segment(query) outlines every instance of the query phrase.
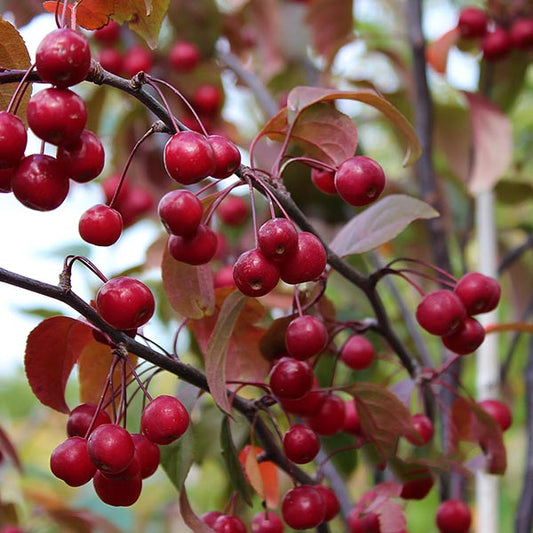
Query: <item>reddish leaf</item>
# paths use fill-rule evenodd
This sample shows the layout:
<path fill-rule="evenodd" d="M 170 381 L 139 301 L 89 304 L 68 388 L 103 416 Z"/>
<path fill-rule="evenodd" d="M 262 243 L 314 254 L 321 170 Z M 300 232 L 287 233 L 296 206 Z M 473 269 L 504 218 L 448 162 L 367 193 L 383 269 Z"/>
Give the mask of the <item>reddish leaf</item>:
<path fill-rule="evenodd" d="M 206 524 L 196 515 L 191 507 L 187 496 L 185 487 L 184 486 L 180 492 L 179 501 L 179 505 L 180 513 L 185 523 L 193 532 L 198 533 L 213 533 L 214 530 Z"/>
<path fill-rule="evenodd" d="M 194 266 L 175 260 L 168 251 L 168 246 L 164 246 L 161 265 L 163 286 L 172 308 L 182 316 L 188 318 L 199 319 L 212 314 L 214 309 L 215 297 L 212 271 L 210 265 Z"/>
<path fill-rule="evenodd" d="M 110 15 L 113 13 L 115 0 L 81 0 L 75 5 L 76 23 L 81 27 L 88 30 L 94 30 L 100 28 L 108 23 Z M 55 14 L 57 7 L 57 1 L 50 0 L 43 3 L 44 9 Z M 60 16 L 63 11 L 63 1 L 61 0 L 58 12 Z M 73 7 L 69 6 L 71 12 Z"/>
<path fill-rule="evenodd" d="M 428 204 L 415 198 L 399 194 L 387 196 L 379 200 L 351 219 L 337 234 L 330 244 L 331 249 L 340 256 L 345 256 L 370 251 L 391 240 L 407 227 L 413 220 L 435 218 L 439 214 Z"/>
<path fill-rule="evenodd" d="M 60 412 L 69 413 L 65 398 L 65 389 L 70 373 L 84 347 L 93 339 L 92 328 L 80 321 L 65 316 L 57 316 L 46 319 L 30 332 L 27 340 L 24 365 L 28 381 L 36 397 L 44 404 Z"/>
<path fill-rule="evenodd" d="M 0 450 L 10 458 L 18 470 L 22 472 L 23 468 L 15 448 L 8 436 L 6 432 L 0 426 Z"/>
<path fill-rule="evenodd" d="M 460 37 L 459 31 L 457 27 L 455 27 L 442 35 L 436 40 L 428 44 L 426 51 L 426 58 L 429 65 L 437 72 L 444 75 L 446 71 L 448 55 L 450 50 L 458 41 Z"/>

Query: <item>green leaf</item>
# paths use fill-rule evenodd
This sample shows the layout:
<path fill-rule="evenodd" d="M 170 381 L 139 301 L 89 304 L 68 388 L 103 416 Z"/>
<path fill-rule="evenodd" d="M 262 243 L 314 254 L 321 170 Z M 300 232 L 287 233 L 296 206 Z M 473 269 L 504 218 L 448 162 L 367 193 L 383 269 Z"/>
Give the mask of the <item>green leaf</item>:
<path fill-rule="evenodd" d="M 178 491 L 182 491 L 186 477 L 195 459 L 195 432 L 189 428 L 181 438 L 174 442 L 168 445 L 160 446 L 160 455 L 161 453 L 160 463 L 169 479 Z"/>

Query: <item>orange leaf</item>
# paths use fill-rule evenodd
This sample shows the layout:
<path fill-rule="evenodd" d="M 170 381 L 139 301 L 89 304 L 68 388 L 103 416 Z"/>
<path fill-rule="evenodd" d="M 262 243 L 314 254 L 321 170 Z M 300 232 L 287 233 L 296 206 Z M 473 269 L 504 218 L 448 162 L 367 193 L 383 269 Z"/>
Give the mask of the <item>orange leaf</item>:
<path fill-rule="evenodd" d="M 451 48 L 456 44 L 460 37 L 460 36 L 457 26 L 451 30 L 445 33 L 436 40 L 428 44 L 426 51 L 426 58 L 429 65 L 437 72 L 443 75 L 446 71 L 448 55 Z"/>
<path fill-rule="evenodd" d="M 114 11 L 114 0 L 81 0 L 75 5 L 76 22 L 79 26 L 87 30 L 95 30 L 101 28 L 109 22 L 109 17 Z M 44 9 L 55 14 L 57 7 L 57 1 L 49 0 L 43 3 Z M 58 11 L 60 16 L 62 14 L 63 4 L 61 3 Z M 72 12 L 72 6 L 69 6 L 70 11 Z"/>

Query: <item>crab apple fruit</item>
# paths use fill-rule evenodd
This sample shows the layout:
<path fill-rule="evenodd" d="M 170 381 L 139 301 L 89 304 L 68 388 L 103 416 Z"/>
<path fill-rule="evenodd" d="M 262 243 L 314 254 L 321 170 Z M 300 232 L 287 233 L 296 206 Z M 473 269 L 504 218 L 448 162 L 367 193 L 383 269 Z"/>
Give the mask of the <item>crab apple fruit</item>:
<path fill-rule="evenodd" d="M 309 232 L 300 232 L 298 235 L 298 241 L 295 250 L 287 256 L 280 265 L 280 277 L 285 283 L 292 284 L 297 284 L 312 281 L 318 278 L 323 272 L 327 263 L 327 256 L 324 247 L 318 238 L 313 234 Z"/>
<path fill-rule="evenodd" d="M 281 507 L 282 516 L 287 525 L 296 530 L 303 530 L 316 527 L 324 521 L 326 509 L 324 501 L 320 493 L 314 486 L 308 485 L 301 485 L 291 489 L 283 496 Z"/>
<path fill-rule="evenodd" d="M 419 468 L 421 469 L 409 473 L 409 478 L 403 483 L 400 495 L 400 497 L 406 500 L 421 500 L 425 498 L 430 491 L 434 484 L 434 479 L 429 469 L 425 468 Z"/>
<path fill-rule="evenodd" d="M 442 337 L 443 344 L 451 351 L 460 355 L 465 355 L 474 352 L 483 342 L 485 338 L 485 329 L 477 320 L 471 317 L 466 317 L 457 330 L 450 334 Z"/>
<path fill-rule="evenodd" d="M 12 187 L 11 182 L 13 176 L 15 172 L 15 168 L 9 168 L 5 169 L 0 169 L 0 193 L 8 193 L 12 191 Z"/>
<path fill-rule="evenodd" d="M 313 384 L 314 373 L 311 367 L 306 362 L 287 357 L 283 357 L 274 365 L 270 373 L 270 386 L 274 395 L 282 400 L 302 398 L 305 394 L 309 392 Z"/>
<path fill-rule="evenodd" d="M 81 216 L 78 225 L 79 233 L 83 240 L 88 243 L 100 246 L 109 246 L 117 242 L 122 233 L 123 227 L 123 222 L 121 214 L 116 210 L 104 204 L 98 204 L 86 210 Z"/>
<path fill-rule="evenodd" d="M 433 335 L 442 336 L 448 335 L 457 330 L 465 319 L 467 315 L 464 305 L 460 299 L 454 292 L 444 289 L 440 289 L 427 294 L 422 299 L 418 305 L 416 311 L 416 318 L 420 326 Z"/>
<path fill-rule="evenodd" d="M 286 432 L 283 438 L 283 447 L 286 457 L 291 461 L 297 464 L 304 464 L 308 463 L 314 459 L 320 450 L 320 442 L 316 433 L 310 428 L 302 424 L 295 424 Z"/>
<path fill-rule="evenodd" d="M 90 430 L 93 430 L 100 425 L 105 424 L 110 424 L 111 420 L 109 414 L 105 411 L 101 409 L 97 410 L 97 405 L 90 403 L 81 403 L 70 412 L 68 417 L 66 427 L 67 435 L 70 437 L 74 436 L 87 437 Z"/>
<path fill-rule="evenodd" d="M 61 205 L 68 195 L 69 189 L 69 180 L 56 158 L 43 154 L 32 154 L 22 159 L 11 179 L 11 185 L 14 196 L 25 206 L 38 211 L 50 211 Z"/>
<path fill-rule="evenodd" d="M 417 413 L 412 416 L 412 424 L 415 430 L 418 435 L 418 438 L 414 438 L 414 437 L 410 435 L 406 436 L 407 440 L 412 444 L 416 446 L 422 446 L 428 444 L 432 439 L 434 435 L 434 427 L 433 423 L 429 417 L 422 413 Z"/>
<path fill-rule="evenodd" d="M 488 33 L 482 38 L 481 47 L 484 59 L 488 61 L 496 61 L 502 59 L 508 55 L 512 47 L 511 39 L 507 31 L 503 27 L 498 27 Z"/>
<path fill-rule="evenodd" d="M 354 399 L 345 401 L 344 407 L 345 415 L 344 420 L 343 431 L 355 435 L 360 435 L 362 430 L 361 423 L 357 409 L 356 403 Z"/>
<path fill-rule="evenodd" d="M 95 59 L 101 66 L 105 70 L 113 74 L 118 75 L 122 74 L 123 68 L 123 64 L 124 62 L 122 53 L 118 50 L 113 48 L 104 48 L 98 51 Z"/>
<path fill-rule="evenodd" d="M 365 156 L 354 156 L 341 163 L 336 171 L 334 181 L 335 187 L 339 195 L 348 203 L 354 206 L 364 206 L 373 202 L 379 197 L 383 190 L 385 185 L 385 175 L 381 166 L 374 160 Z"/>
<path fill-rule="evenodd" d="M 213 278 L 214 289 L 225 287 L 236 287 L 236 285 L 233 276 L 233 265 L 223 265 L 214 273 Z"/>
<path fill-rule="evenodd" d="M 201 62 L 201 53 L 198 47 L 192 42 L 183 40 L 179 40 L 173 44 L 169 51 L 168 60 L 170 65 L 176 72 L 183 73 L 188 73 L 195 69 L 195 67 Z"/>
<path fill-rule="evenodd" d="M 339 513 L 340 509 L 340 504 L 338 499 L 334 491 L 329 487 L 322 485 L 316 485 L 314 489 L 318 490 L 322 497 L 325 505 L 325 516 L 324 521 L 326 522 L 330 521 Z"/>
<path fill-rule="evenodd" d="M 488 312 L 496 308 L 499 302 L 501 291 L 500 285 L 495 278 L 476 272 L 469 272 L 461 277 L 458 281 L 454 289 L 455 294 L 460 298 L 464 305 L 468 315 L 470 316 Z"/>
<path fill-rule="evenodd" d="M 15 114 L 5 111 L 0 111 L 0 169 L 5 169 L 15 167 L 24 156 L 27 143 L 27 130 L 22 120 Z"/>
<path fill-rule="evenodd" d="M 94 31 L 93 36 L 95 40 L 101 43 L 108 44 L 114 44 L 119 40 L 121 32 L 121 25 L 114 21 L 110 19 L 107 24 L 100 28 Z"/>
<path fill-rule="evenodd" d="M 222 222 L 228 226 L 235 227 L 241 226 L 248 218 L 250 213 L 250 209 L 249 205 L 243 197 L 234 195 L 228 195 L 217 207 L 217 214 Z"/>
<path fill-rule="evenodd" d="M 98 291 L 96 297 L 96 308 L 101 317 L 114 328 L 124 330 L 132 330 L 142 326 L 152 317 L 155 309 L 155 302 L 154 297 L 150 289 L 143 283 L 133 278 L 124 276 L 120 276 L 107 281 Z"/>
<path fill-rule="evenodd" d="M 190 420 L 188 411 L 182 403 L 175 397 L 168 395 L 160 395 L 153 399 L 143 410 L 141 417 L 141 432 L 151 441 L 157 444 L 168 444 L 175 441 L 183 435 L 188 428 Z"/>
<path fill-rule="evenodd" d="M 280 400 L 283 407 L 287 412 L 303 417 L 313 415 L 318 409 L 322 402 L 323 391 L 311 389 L 302 397 L 297 399 L 281 398 Z M 312 387 L 316 389 L 319 385 L 317 378 L 313 374 L 313 382 Z"/>
<path fill-rule="evenodd" d="M 77 94 L 69 89 L 61 89 L 53 87 L 39 91 L 30 98 L 27 108 L 27 120 L 29 126 L 36 136 L 45 141 L 54 145 L 59 145 L 79 139 L 85 127 L 87 120 L 87 109 L 84 100 Z"/>
<path fill-rule="evenodd" d="M 241 163 L 241 155 L 239 150 L 235 144 L 227 138 L 225 136 L 213 134 L 208 136 L 207 139 L 213 151 L 215 163 L 215 168 L 211 173 L 211 177 L 218 179 L 224 179 L 232 175 L 239 167 Z"/>
<path fill-rule="evenodd" d="M 116 424 L 111 423 L 109 424 L 101 424 L 92 431 L 87 440 L 87 449 L 90 459 L 99 470 L 107 474 L 115 474 L 124 471 L 129 465 L 134 458 L 135 448 L 133 440 L 130 433 L 124 428 Z"/>
<path fill-rule="evenodd" d="M 349 529 L 349 533 L 381 533 L 381 529 L 378 514 L 371 512 L 362 515 L 357 509 L 352 509 L 348 516 L 347 523 Z"/>
<path fill-rule="evenodd" d="M 322 395 L 322 401 L 316 412 L 306 418 L 306 422 L 314 431 L 320 435 L 329 436 L 334 435 L 343 430 L 345 419 L 345 407 L 344 402 L 341 397 L 332 393 L 328 393 Z"/>
<path fill-rule="evenodd" d="M 97 471 L 93 479 L 93 485 L 96 493 L 101 500 L 105 503 L 112 506 L 122 506 L 127 507 L 133 505 L 138 499 L 142 490 L 142 479 L 140 475 L 135 476 L 127 479 L 115 478 L 110 478 L 106 476 L 101 472 Z"/>
<path fill-rule="evenodd" d="M 219 511 L 214 510 L 205 513 L 200 517 L 202 521 L 203 522 L 209 526 L 212 527 L 217 519 L 221 516 L 223 516 L 223 513 Z"/>
<path fill-rule="evenodd" d="M 494 418 L 500 427 L 502 431 L 506 431 L 512 424 L 512 414 L 508 406 L 500 400 L 492 398 L 488 398 L 478 402 L 479 407 L 480 407 L 486 412 Z"/>
<path fill-rule="evenodd" d="M 337 190 L 335 186 L 335 171 L 326 169 L 311 168 L 311 178 L 312 182 L 316 187 L 318 189 L 326 194 L 332 195 L 337 194 Z"/>
<path fill-rule="evenodd" d="M 56 157 L 60 163 L 66 169 L 69 176 L 73 181 L 80 183 L 85 183 L 95 178 L 102 172 L 105 162 L 105 154 L 103 145 L 98 136 L 88 130 L 83 130 L 78 139 L 59 145 Z"/>
<path fill-rule="evenodd" d="M 126 76 L 132 77 L 141 72 L 149 73 L 153 67 L 153 54 L 149 49 L 141 45 L 134 45 L 126 51 L 124 55 L 122 68 Z"/>
<path fill-rule="evenodd" d="M 533 48 L 533 18 L 517 18 L 510 27 L 509 33 L 512 45 L 516 49 L 527 51 Z"/>
<path fill-rule="evenodd" d="M 36 50 L 35 61 L 37 72 L 44 81 L 60 88 L 65 88 L 76 84 L 84 80 L 88 74 L 91 62 L 91 55 L 89 43 L 86 37 L 76 31 L 66 28 L 60 28 L 47 34 L 40 42 Z"/>
<path fill-rule="evenodd" d="M 436 523 L 440 533 L 468 533 L 472 521 L 471 512 L 467 504 L 460 500 L 454 499 L 450 499 L 441 502 L 437 508 L 436 517 Z"/>
<path fill-rule="evenodd" d="M 279 267 L 273 262 L 266 258 L 258 248 L 255 248 L 242 253 L 238 258 L 233 267 L 233 278 L 238 289 L 247 296 L 254 297 L 258 297 L 266 295 L 274 289 L 278 283 L 280 278 Z"/>
<path fill-rule="evenodd" d="M 458 20 L 458 27 L 461 37 L 466 38 L 477 38 L 482 37 L 486 34 L 489 18 L 487 13 L 482 9 L 474 7 L 465 7 L 460 12 Z"/>
<path fill-rule="evenodd" d="M 215 533 L 246 533 L 246 527 L 242 520 L 238 517 L 234 515 L 225 515 L 223 514 L 216 519 L 211 527 Z"/>
<path fill-rule="evenodd" d="M 192 265 L 199 265 L 208 263 L 215 256 L 218 245 L 218 240 L 214 231 L 208 226 L 200 223 L 195 234 L 189 237 L 183 237 L 179 235 L 170 235 L 168 242 L 168 249 L 171 256 L 177 260 Z"/>
<path fill-rule="evenodd" d="M 304 315 L 295 318 L 288 324 L 285 336 L 285 342 L 288 353 L 295 359 L 305 360 L 321 352 L 327 345 L 329 336 L 328 331 L 323 321 L 316 317 L 309 315 Z"/>
<path fill-rule="evenodd" d="M 210 84 L 203 84 L 196 88 L 193 92 L 191 99 L 191 103 L 196 111 L 203 115 L 210 116 L 216 115 L 222 106 L 223 96 L 221 89 L 214 85 Z"/>
<path fill-rule="evenodd" d="M 252 518 L 251 525 L 251 533 L 283 533 L 284 529 L 283 523 L 281 519 L 278 515 L 273 512 L 269 510 L 270 511 L 263 511 L 258 513 Z"/>
<path fill-rule="evenodd" d="M 203 205 L 196 195 L 185 189 L 178 189 L 166 193 L 161 199 L 158 205 L 158 213 L 162 223 L 167 231 L 171 234 L 187 237 L 192 236 L 196 233 L 201 222 L 203 214 Z"/>
<path fill-rule="evenodd" d="M 140 186 L 138 186 L 129 188 L 128 193 L 123 196 L 120 193 L 118 199 L 113 206 L 119 211 L 122 216 L 124 227 L 129 227 L 139 220 L 143 216 L 152 210 L 154 203 L 153 197 L 148 190 Z"/>
<path fill-rule="evenodd" d="M 260 227 L 257 235 L 258 245 L 264 256 L 273 261 L 281 262 L 296 250 L 298 242 L 298 232 L 293 222 L 283 217 L 275 217 L 264 222 Z"/>
<path fill-rule="evenodd" d="M 211 145 L 203 135 L 193 131 L 182 131 L 173 135 L 167 142 L 164 149 L 164 163 L 167 173 L 177 182 L 183 185 L 189 185 L 197 182 L 212 174 L 215 170 L 216 166 L 215 157 Z"/>
<path fill-rule="evenodd" d="M 50 457 L 50 468 L 52 472 L 57 478 L 61 479 L 70 486 L 75 487 L 81 486 L 88 482 L 96 474 L 96 467 L 89 457 L 87 446 L 87 440 L 79 436 L 71 436 L 57 446 L 53 451 Z"/>
<path fill-rule="evenodd" d="M 140 474 L 143 479 L 147 478 L 154 474 L 159 465 L 160 459 L 160 450 L 158 446 L 144 435 L 140 433 L 131 434 L 135 448 L 135 454 L 139 461 L 140 465 Z"/>
<path fill-rule="evenodd" d="M 374 359 L 375 353 L 373 344 L 364 336 L 355 334 L 349 337 L 342 347 L 340 354 L 340 359 L 350 368 L 357 370 L 368 368 Z"/>

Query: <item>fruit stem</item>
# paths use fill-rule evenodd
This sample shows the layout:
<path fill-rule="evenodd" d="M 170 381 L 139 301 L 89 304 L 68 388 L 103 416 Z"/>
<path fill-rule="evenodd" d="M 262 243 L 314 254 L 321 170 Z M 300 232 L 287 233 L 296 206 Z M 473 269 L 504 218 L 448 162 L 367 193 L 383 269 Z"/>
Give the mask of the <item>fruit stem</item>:
<path fill-rule="evenodd" d="M 105 283 L 109 280 L 89 259 L 83 256 L 75 255 L 67 255 L 64 260 L 63 269 L 60 275 L 60 287 L 65 291 L 69 291 L 71 288 L 71 280 L 72 268 L 76 260 L 80 262 L 97 276 L 102 281 Z"/>
<path fill-rule="evenodd" d="M 16 114 L 22 100 L 23 96 L 30 84 L 30 83 L 26 81 L 34 69 L 35 67 L 35 63 L 32 63 L 27 70 L 14 91 L 6 110 L 7 112 L 11 112 L 14 114 Z"/>
<path fill-rule="evenodd" d="M 289 164 L 296 162 L 302 162 L 307 164 L 310 168 L 324 169 L 335 172 L 336 168 L 313 158 L 305 157 L 295 157 L 289 159 L 283 163 L 279 171 L 279 175 L 282 176 L 285 170 Z"/>

